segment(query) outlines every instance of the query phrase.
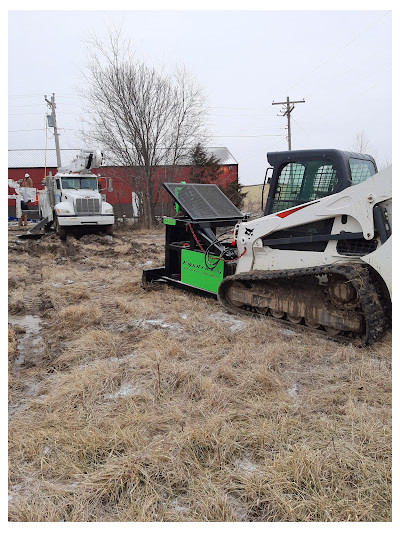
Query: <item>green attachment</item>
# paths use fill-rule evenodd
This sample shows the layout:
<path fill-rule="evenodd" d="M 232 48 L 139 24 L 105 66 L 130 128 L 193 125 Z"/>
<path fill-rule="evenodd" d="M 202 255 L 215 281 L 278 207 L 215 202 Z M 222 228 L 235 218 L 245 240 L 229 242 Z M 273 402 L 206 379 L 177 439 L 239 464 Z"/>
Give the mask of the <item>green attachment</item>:
<path fill-rule="evenodd" d="M 172 226 L 176 225 L 176 219 L 169 217 L 164 217 L 163 220 L 163 224 L 168 225 L 172 225 Z"/>
<path fill-rule="evenodd" d="M 175 206 L 176 214 L 178 214 L 180 210 L 180 208 L 178 203 L 175 203 Z M 179 196 L 179 191 L 182 189 L 180 188 L 176 188 L 175 191 L 176 195 Z M 186 184 L 186 181 L 180 181 L 180 183 L 185 184 Z"/>
<path fill-rule="evenodd" d="M 218 293 L 218 288 L 223 279 L 224 271 L 224 262 L 215 257 L 209 256 L 209 261 L 213 267 L 215 263 L 219 263 L 212 269 L 207 268 L 205 261 L 205 255 L 202 253 L 189 250 L 182 250 L 181 255 L 181 282 L 197 288 L 206 290 L 214 293 Z"/>

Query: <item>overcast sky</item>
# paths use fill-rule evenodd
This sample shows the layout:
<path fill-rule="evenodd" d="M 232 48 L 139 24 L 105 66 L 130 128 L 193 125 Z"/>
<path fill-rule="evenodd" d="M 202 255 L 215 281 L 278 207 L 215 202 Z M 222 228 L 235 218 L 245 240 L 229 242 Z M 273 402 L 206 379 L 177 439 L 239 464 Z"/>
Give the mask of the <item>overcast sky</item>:
<path fill-rule="evenodd" d="M 213 139 L 210 146 L 226 146 L 239 163 L 239 178 L 242 184 L 262 183 L 267 164 L 267 151 L 287 150 L 286 117 L 278 116 L 281 108 L 271 103 L 285 100 L 288 95 L 293 100 L 305 99 L 305 103 L 297 104 L 292 114 L 292 149 L 325 148 L 354 149 L 357 134 L 363 132 L 369 142 L 367 152 L 376 157 L 379 167 L 391 162 L 391 96 L 391 26 L 391 11 L 93 11 L 9 11 L 9 36 L 9 149 L 45 147 L 45 96 L 55 93 L 61 148 L 83 148 L 78 132 L 80 126 L 81 100 L 74 89 L 81 84 L 79 70 L 85 66 L 87 59 L 85 40 L 90 30 L 105 38 L 110 20 L 117 25 L 123 23 L 124 31 L 144 59 L 152 64 L 184 64 L 206 91 L 210 112 L 206 122 Z M 49 148 L 54 148 L 54 140 L 51 135 L 47 142 Z"/>

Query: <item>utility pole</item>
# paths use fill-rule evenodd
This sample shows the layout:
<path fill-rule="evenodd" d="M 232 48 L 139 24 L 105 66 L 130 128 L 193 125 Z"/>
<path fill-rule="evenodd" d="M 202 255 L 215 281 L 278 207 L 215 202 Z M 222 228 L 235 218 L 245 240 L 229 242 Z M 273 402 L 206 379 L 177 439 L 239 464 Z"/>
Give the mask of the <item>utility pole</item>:
<path fill-rule="evenodd" d="M 289 97 L 288 96 L 285 102 L 272 102 L 272 105 L 282 105 L 286 107 L 286 109 L 283 113 L 283 114 L 277 116 L 287 116 L 288 126 L 287 125 L 288 133 L 288 146 L 289 152 L 291 149 L 291 126 L 290 117 L 291 113 L 295 107 L 294 104 L 299 103 L 305 103 L 304 99 L 300 101 L 290 101 Z"/>
<path fill-rule="evenodd" d="M 54 128 L 54 133 L 56 149 L 57 165 L 58 170 L 61 166 L 61 157 L 59 141 L 59 134 L 57 129 L 56 114 L 55 94 L 53 93 L 52 98 L 51 96 L 51 101 L 48 100 L 46 94 L 45 96 L 45 100 L 49 106 L 51 110 L 52 124 L 52 126 L 49 126 Z"/>

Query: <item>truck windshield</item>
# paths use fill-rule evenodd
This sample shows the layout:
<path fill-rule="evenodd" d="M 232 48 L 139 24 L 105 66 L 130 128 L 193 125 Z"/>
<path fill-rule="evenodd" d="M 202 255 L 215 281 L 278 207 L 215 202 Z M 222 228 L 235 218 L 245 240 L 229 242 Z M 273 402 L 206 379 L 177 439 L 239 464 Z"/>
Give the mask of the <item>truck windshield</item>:
<path fill-rule="evenodd" d="M 75 177 L 63 177 L 61 181 L 62 181 L 62 189 L 88 189 L 97 190 L 98 186 L 97 185 L 97 178 L 93 178 L 81 177 L 83 178 Z"/>

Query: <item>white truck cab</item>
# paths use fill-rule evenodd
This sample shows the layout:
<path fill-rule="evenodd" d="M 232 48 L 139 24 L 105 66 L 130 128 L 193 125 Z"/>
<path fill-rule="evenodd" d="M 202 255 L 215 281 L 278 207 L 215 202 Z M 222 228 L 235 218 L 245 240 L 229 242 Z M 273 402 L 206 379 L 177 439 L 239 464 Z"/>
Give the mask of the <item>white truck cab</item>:
<path fill-rule="evenodd" d="M 86 226 L 87 231 L 101 229 L 108 234 L 112 234 L 115 219 L 112 205 L 105 201 L 101 193 L 98 176 L 87 171 L 91 168 L 96 168 L 101 165 L 102 155 L 100 151 L 82 150 L 80 154 L 72 161 L 68 168 L 61 168 L 54 176 L 50 175 L 46 177 L 46 186 L 44 190 L 39 192 L 39 213 L 42 218 L 47 218 L 49 223 L 53 222 L 56 231 L 63 241 L 66 237 L 69 229 Z"/>

